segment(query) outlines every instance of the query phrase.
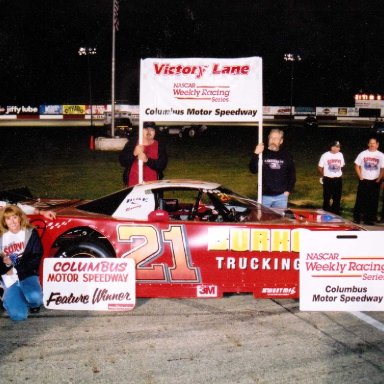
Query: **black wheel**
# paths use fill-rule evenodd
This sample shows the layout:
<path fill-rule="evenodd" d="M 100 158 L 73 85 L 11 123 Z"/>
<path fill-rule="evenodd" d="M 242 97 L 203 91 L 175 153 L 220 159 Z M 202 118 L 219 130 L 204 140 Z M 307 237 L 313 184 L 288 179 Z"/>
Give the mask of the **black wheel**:
<path fill-rule="evenodd" d="M 80 242 L 80 243 L 64 246 L 59 250 L 55 257 L 68 258 L 110 258 L 115 256 L 101 243 L 97 242 L 93 243 L 94 242 Z"/>
<path fill-rule="evenodd" d="M 195 128 L 190 128 L 187 132 L 188 137 L 191 138 L 195 138 L 197 134 L 197 132 Z"/>

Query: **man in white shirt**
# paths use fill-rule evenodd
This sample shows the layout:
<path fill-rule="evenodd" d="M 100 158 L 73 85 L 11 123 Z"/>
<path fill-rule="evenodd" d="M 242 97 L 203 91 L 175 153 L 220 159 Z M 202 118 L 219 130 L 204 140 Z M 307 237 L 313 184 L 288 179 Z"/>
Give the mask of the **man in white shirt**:
<path fill-rule="evenodd" d="M 335 141 L 330 144 L 330 150 L 322 154 L 318 164 L 318 169 L 322 177 L 323 187 L 323 209 L 326 211 L 332 212 L 336 214 L 340 214 L 340 206 L 342 191 L 342 169 L 345 164 L 344 157 L 340 150 L 341 145 L 339 141 Z"/>
<path fill-rule="evenodd" d="M 366 225 L 374 225 L 377 218 L 377 214 L 381 179 L 384 175 L 384 154 L 378 150 L 379 144 L 377 138 L 371 137 L 368 142 L 368 149 L 361 152 L 357 157 L 355 161 L 355 170 L 359 180 L 353 217 L 355 223 L 359 223 L 362 219 Z"/>

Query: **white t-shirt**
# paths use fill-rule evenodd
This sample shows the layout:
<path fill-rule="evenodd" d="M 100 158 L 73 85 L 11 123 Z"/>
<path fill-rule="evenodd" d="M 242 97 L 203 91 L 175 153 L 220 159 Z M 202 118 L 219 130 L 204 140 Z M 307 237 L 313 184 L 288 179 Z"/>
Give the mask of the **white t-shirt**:
<path fill-rule="evenodd" d="M 1 251 L 7 256 L 15 253 L 21 258 L 25 248 L 25 230 L 21 230 L 15 234 L 9 231 L 3 234 L 2 238 L 2 242 Z M 18 282 L 18 277 L 16 269 L 12 268 L 7 274 L 2 275 L 3 284 L 4 284 L 6 288 L 12 286 L 17 280 Z"/>
<path fill-rule="evenodd" d="M 321 157 L 319 161 L 318 166 L 323 168 L 323 175 L 330 178 L 341 177 L 342 175 L 342 167 L 344 167 L 345 163 L 343 154 L 341 152 L 333 153 L 330 151 L 324 153 Z"/>
<path fill-rule="evenodd" d="M 369 151 L 368 149 L 363 151 L 359 154 L 355 160 L 355 164 L 361 167 L 361 174 L 364 179 L 371 180 L 375 180 L 380 176 L 381 168 L 384 168 L 384 154 L 378 150 L 374 151 Z"/>

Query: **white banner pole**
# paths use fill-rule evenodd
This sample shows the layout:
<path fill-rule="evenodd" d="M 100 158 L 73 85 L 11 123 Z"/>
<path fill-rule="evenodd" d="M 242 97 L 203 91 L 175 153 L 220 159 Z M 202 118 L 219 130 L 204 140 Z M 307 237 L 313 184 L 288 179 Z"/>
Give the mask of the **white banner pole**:
<path fill-rule="evenodd" d="M 140 97 L 139 95 L 140 102 L 139 123 L 138 140 L 138 144 L 142 146 L 143 140 L 143 125 L 144 123 L 143 118 L 143 114 L 141 109 L 141 105 L 143 97 L 142 92 L 144 91 L 142 86 L 143 82 L 144 73 L 143 66 L 143 59 L 141 59 L 140 64 L 140 88 L 139 86 L 140 92 Z M 141 183 L 143 182 L 143 161 L 139 159 L 138 164 L 138 182 Z"/>
<path fill-rule="evenodd" d="M 116 0 L 113 1 L 112 18 L 112 50 L 111 73 L 111 137 L 114 138 L 115 136 L 115 56 L 116 34 L 116 20 L 117 16 L 116 9 Z"/>
<path fill-rule="evenodd" d="M 143 182 L 143 167 L 144 165 L 142 160 L 138 160 L 138 182 L 141 183 Z M 143 144 L 143 123 L 140 118 L 139 131 L 139 138 L 138 142 L 140 146 L 141 145 Z"/>
<path fill-rule="evenodd" d="M 263 157 L 261 152 L 258 156 L 259 156 L 258 163 L 258 195 L 257 199 L 258 203 L 262 203 L 262 173 Z M 263 141 L 263 129 L 262 118 L 259 122 L 258 133 L 258 143 L 262 143 Z"/>

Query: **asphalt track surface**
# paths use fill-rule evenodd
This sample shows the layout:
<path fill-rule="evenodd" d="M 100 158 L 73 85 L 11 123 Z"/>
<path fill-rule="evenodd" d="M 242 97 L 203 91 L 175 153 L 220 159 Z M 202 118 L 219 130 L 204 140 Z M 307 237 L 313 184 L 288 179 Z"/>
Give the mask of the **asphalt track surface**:
<path fill-rule="evenodd" d="M 135 310 L 128 312 L 109 313 L 105 312 L 59 311 L 44 309 L 37 315 L 32 315 L 26 322 L 14 323 L 4 313 L 0 315 L 1 340 L 0 353 L 0 380 L 1 384 L 10 383 L 142 383 L 148 384 L 173 383 L 259 383 L 361 383 L 378 384 L 384 382 L 384 312 L 351 313 L 345 312 L 301 312 L 298 300 L 256 300 L 250 295 L 231 295 L 220 299 L 137 299 Z"/>

